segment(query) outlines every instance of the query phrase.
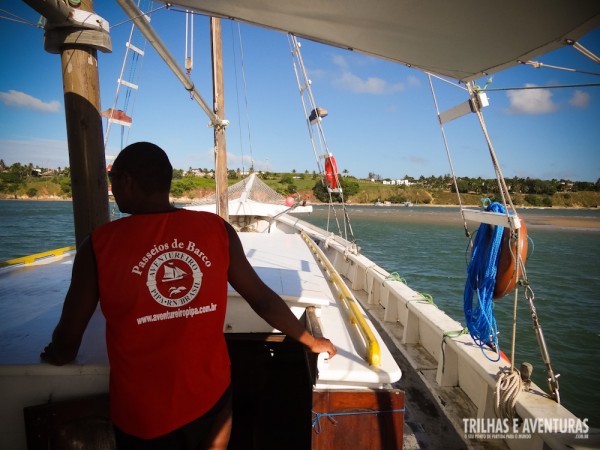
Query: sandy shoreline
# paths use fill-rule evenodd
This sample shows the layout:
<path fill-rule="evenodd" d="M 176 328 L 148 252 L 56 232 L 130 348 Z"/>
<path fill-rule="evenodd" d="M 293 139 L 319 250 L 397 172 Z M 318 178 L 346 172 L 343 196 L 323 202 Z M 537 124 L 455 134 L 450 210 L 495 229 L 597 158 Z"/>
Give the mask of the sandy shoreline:
<path fill-rule="evenodd" d="M 444 206 L 436 206 L 430 205 L 416 208 L 397 208 L 375 207 L 371 205 L 353 205 L 348 211 L 350 219 L 363 220 L 394 222 L 403 223 L 442 223 L 462 225 L 463 221 L 457 206 L 448 205 Z M 596 208 L 568 208 L 538 209 L 533 208 L 518 212 L 529 228 L 536 228 L 551 227 L 593 230 L 600 230 L 600 214 Z M 327 217 L 327 208 L 320 207 L 311 214 L 317 216 Z M 579 216 L 568 214 L 573 211 L 590 211 L 590 215 Z M 472 228 L 477 225 L 470 222 L 468 227 Z"/>
<path fill-rule="evenodd" d="M 580 229 L 600 229 L 600 220 L 591 218 L 563 217 L 543 217 L 536 218 L 530 221 L 527 220 L 527 216 L 523 215 L 526 222 L 530 227 L 537 226 L 543 226 L 566 227 L 570 228 L 572 227 Z"/>
<path fill-rule="evenodd" d="M 371 204 L 352 204 L 348 206 L 350 219 L 363 219 L 413 223 L 454 223 L 462 225 L 462 218 L 456 205 L 419 205 L 415 208 L 405 208 L 397 206 L 389 207 L 376 207 Z M 528 227 L 558 227 L 595 230 L 600 229 L 600 215 L 597 208 L 529 208 L 519 211 L 521 217 L 526 223 Z M 71 201 L 71 199 L 51 198 L 29 198 L 27 199 L 0 199 L 0 200 L 21 201 Z M 326 204 L 315 204 L 316 208 L 312 214 L 318 216 L 322 215 L 326 217 L 328 208 Z M 568 214 L 560 215 L 571 211 L 590 211 L 590 216 L 576 216 Z M 175 199 L 175 203 L 179 206 L 189 203 L 187 199 Z M 479 206 L 465 206 L 474 209 Z M 546 210 L 550 214 L 543 214 Z"/>

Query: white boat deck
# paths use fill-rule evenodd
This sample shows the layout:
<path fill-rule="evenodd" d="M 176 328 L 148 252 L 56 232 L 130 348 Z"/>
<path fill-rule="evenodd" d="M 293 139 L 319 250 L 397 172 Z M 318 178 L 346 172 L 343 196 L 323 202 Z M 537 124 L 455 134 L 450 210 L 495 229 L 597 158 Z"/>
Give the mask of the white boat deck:
<path fill-rule="evenodd" d="M 0 370 L 4 371 L 9 366 L 28 366 L 29 372 L 52 367 L 45 364 L 40 364 L 40 353 L 49 342 L 53 330 L 59 319 L 63 302 L 70 282 L 74 251 L 61 256 L 48 258 L 26 266 L 12 266 L 0 270 Z M 77 364 L 106 365 L 107 361 L 104 339 L 104 321 L 101 313 L 98 309 L 91 321 L 77 359 Z"/>
<path fill-rule="evenodd" d="M 292 235 L 279 232 L 272 233 L 239 233 L 247 257 L 254 268 L 263 281 L 287 302 L 300 304 L 305 306 L 326 306 L 336 301 L 335 300 L 321 271 L 311 252 L 299 235 Z M 229 286 L 230 296 L 238 294 Z"/>
<path fill-rule="evenodd" d="M 53 257 L 25 266 L 16 266 L 0 269 L 0 375 L 21 373 L 54 374 L 69 372 L 78 373 L 109 373 L 104 338 L 104 319 L 98 308 L 87 329 L 76 362 L 61 368 L 40 363 L 39 354 L 48 343 L 60 316 L 63 301 L 70 281 L 73 258 L 72 252 L 60 257 Z M 364 345 L 337 299 L 329 283 L 309 249 L 299 236 L 280 233 L 265 234 L 241 233 L 240 237 L 249 260 L 263 280 L 285 300 L 299 318 L 308 306 L 317 306 L 324 335 L 332 340 L 338 349 L 339 355 L 329 361 L 319 359 L 320 381 L 327 383 L 337 383 L 341 386 L 350 383 L 379 385 L 396 381 L 402 373 L 383 344 L 382 346 L 382 366 L 374 370 L 363 358 L 365 351 Z M 225 331 L 229 333 L 272 332 L 273 328 L 269 326 L 249 308 L 246 302 L 230 287 L 228 310 Z"/>
<path fill-rule="evenodd" d="M 109 368 L 104 337 L 104 318 L 99 307 L 88 325 L 77 358 L 73 363 L 58 367 L 41 362 L 39 355 L 50 340 L 52 332 L 58 321 L 71 276 L 74 251 L 61 256 L 48 258 L 26 266 L 13 266 L 0 269 L 0 395 L 2 399 L 0 441 L 7 444 L 9 448 L 23 448 L 24 425 L 22 409 L 24 405 L 33 405 L 81 396 L 107 392 Z M 270 234 L 241 233 L 240 237 L 249 260 L 266 283 L 285 300 L 297 317 L 301 317 L 309 306 L 315 306 L 320 317 L 322 332 L 337 346 L 338 354 L 329 361 L 320 355 L 318 359 L 318 387 L 343 388 L 375 388 L 398 380 L 401 375 L 400 369 L 374 329 L 381 346 L 381 367 L 372 367 L 364 360 L 365 346 L 332 289 L 329 282 L 307 246 L 299 235 L 275 232 Z M 275 331 L 252 311 L 246 302 L 230 288 L 225 327 L 227 333 L 269 333 Z"/>
<path fill-rule="evenodd" d="M 380 344 L 381 352 L 381 366 L 371 367 L 364 357 L 366 353 L 366 347 L 357 330 L 356 325 L 351 323 L 348 315 L 310 249 L 298 234 L 288 234 L 276 232 L 270 234 L 260 233 L 240 233 L 245 252 L 252 265 L 264 281 L 286 301 L 297 317 L 303 316 L 307 306 L 316 306 L 323 334 L 332 341 L 338 350 L 338 354 L 330 360 L 320 357 L 318 362 L 319 378 L 319 386 L 345 388 L 377 387 L 397 381 L 401 376 L 401 370 L 363 310 L 364 317 Z M 250 311 L 248 304 L 231 289 L 225 328 L 227 332 L 272 332 L 275 330 Z"/>

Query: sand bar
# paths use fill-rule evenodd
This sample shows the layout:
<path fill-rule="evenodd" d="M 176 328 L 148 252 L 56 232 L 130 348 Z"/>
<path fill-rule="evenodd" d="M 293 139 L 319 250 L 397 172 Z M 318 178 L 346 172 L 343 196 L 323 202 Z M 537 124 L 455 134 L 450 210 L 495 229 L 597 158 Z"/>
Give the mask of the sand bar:
<path fill-rule="evenodd" d="M 404 207 L 377 207 L 369 205 L 352 205 L 347 208 L 350 220 L 361 220 L 412 223 L 442 223 L 462 225 L 463 221 L 458 207 L 438 207 L 426 206 Z M 526 223 L 529 228 L 542 228 L 546 227 L 559 228 L 570 228 L 584 230 L 600 230 L 600 210 L 596 209 L 533 209 L 519 210 L 519 215 Z M 328 207 L 320 205 L 314 208 L 313 216 L 326 218 L 328 213 Z M 337 207 L 337 216 L 341 218 L 341 208 Z M 469 223 L 470 227 L 474 225 Z"/>

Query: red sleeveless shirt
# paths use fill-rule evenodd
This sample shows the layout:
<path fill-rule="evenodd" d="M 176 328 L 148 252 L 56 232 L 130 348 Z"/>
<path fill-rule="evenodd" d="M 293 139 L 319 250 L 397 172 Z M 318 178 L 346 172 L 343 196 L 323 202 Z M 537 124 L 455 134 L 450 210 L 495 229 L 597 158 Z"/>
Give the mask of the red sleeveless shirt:
<path fill-rule="evenodd" d="M 111 369 L 110 374 L 111 414 L 114 424 L 125 432 L 146 439 L 161 436 L 203 415 L 216 403 L 230 383 L 229 359 L 223 329 L 227 298 L 227 273 L 229 265 L 228 236 L 223 220 L 215 214 L 180 210 L 174 212 L 131 216 L 100 226 L 91 234 L 97 265 L 101 308 L 106 319 L 106 342 Z"/>

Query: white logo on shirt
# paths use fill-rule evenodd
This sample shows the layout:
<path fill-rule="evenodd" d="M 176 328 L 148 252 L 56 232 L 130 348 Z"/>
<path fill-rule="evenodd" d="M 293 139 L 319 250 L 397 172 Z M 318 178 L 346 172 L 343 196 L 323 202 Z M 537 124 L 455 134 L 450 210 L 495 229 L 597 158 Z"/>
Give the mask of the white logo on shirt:
<path fill-rule="evenodd" d="M 150 293 L 154 300 L 164 306 L 171 307 L 181 307 L 191 302 L 198 295 L 202 281 L 203 274 L 196 260 L 188 254 L 181 251 L 169 251 L 159 255 L 152 263 L 148 270 L 147 281 L 147 285 Z"/>

